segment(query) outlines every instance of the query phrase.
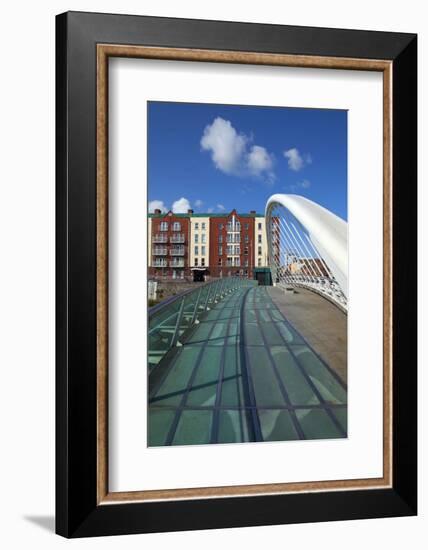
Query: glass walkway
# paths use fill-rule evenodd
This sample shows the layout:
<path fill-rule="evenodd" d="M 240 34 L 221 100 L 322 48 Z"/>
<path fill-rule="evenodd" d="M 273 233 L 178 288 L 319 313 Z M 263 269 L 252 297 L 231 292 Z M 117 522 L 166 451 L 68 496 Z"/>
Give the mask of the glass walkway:
<path fill-rule="evenodd" d="M 185 332 L 179 344 L 173 347 L 157 362 L 152 363 L 149 376 L 148 445 L 153 446 L 311 439 L 342 438 L 347 436 L 347 390 L 342 381 L 309 346 L 278 309 L 264 287 L 238 285 L 205 311 L 199 322 Z"/>

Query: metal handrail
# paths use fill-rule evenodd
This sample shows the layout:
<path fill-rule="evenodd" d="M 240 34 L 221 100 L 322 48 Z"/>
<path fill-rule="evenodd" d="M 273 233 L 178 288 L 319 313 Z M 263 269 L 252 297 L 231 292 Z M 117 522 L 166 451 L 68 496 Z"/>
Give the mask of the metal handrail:
<path fill-rule="evenodd" d="M 165 354 L 175 346 L 180 345 L 180 341 L 191 328 L 195 324 L 199 323 L 209 310 L 227 295 L 241 288 L 257 285 L 257 281 L 236 277 L 225 277 L 203 284 L 172 297 L 149 309 L 148 332 L 148 342 L 149 368 L 153 368 L 162 358 Z"/>

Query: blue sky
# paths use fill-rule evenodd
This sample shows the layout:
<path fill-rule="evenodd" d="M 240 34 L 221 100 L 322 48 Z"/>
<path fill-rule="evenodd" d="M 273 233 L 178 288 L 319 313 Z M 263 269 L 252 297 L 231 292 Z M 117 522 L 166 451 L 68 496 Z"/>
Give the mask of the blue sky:
<path fill-rule="evenodd" d="M 149 210 L 156 208 L 185 212 L 189 206 L 196 212 L 228 212 L 235 208 L 240 212 L 255 210 L 263 213 L 266 201 L 273 193 L 292 193 L 302 195 L 324 206 L 346 220 L 347 214 L 347 111 L 332 110 L 175 103 L 148 102 L 148 178 Z"/>

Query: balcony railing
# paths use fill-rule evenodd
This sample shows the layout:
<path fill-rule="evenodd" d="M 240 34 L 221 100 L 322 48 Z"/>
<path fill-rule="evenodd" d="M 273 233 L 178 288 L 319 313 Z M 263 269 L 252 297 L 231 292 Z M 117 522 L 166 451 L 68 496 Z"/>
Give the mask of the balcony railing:
<path fill-rule="evenodd" d="M 176 268 L 180 268 L 184 267 L 184 259 L 175 259 L 171 261 L 170 262 L 170 267 Z"/>
<path fill-rule="evenodd" d="M 156 255 L 164 256 L 167 255 L 167 248 L 165 247 L 155 247 L 153 250 L 153 254 Z"/>
<path fill-rule="evenodd" d="M 178 234 L 176 235 L 172 235 L 170 238 L 170 242 L 173 243 L 184 243 L 185 241 L 185 235 L 183 234 Z"/>
<path fill-rule="evenodd" d="M 153 264 L 154 267 L 163 267 L 161 268 L 167 267 L 167 260 L 161 259 L 156 259 Z"/>
<path fill-rule="evenodd" d="M 185 252 L 185 251 L 184 247 L 171 247 L 170 250 L 170 255 L 173 256 L 184 256 Z"/>
<path fill-rule="evenodd" d="M 168 241 L 168 236 L 166 235 L 155 235 L 153 238 L 153 242 L 156 243 L 167 243 Z"/>

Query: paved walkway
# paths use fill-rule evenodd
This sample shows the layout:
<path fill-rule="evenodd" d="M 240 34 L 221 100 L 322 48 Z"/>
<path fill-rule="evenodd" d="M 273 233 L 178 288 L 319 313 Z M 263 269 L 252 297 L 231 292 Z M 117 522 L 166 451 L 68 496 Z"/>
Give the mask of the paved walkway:
<path fill-rule="evenodd" d="M 236 290 L 215 306 L 187 337 L 182 346 L 176 348 L 163 359 L 150 374 L 149 417 L 149 446 L 174 445 L 333 438 L 346 437 L 347 428 L 346 407 L 347 393 L 345 385 L 337 375 L 312 349 L 302 337 L 291 325 L 273 301 L 265 286 Z"/>
<path fill-rule="evenodd" d="M 346 384 L 347 378 L 347 315 L 325 298 L 312 291 L 303 288 L 299 288 L 294 291 L 285 291 L 277 287 L 267 287 L 268 292 L 278 308 L 304 337 L 309 344 L 340 377 Z"/>

